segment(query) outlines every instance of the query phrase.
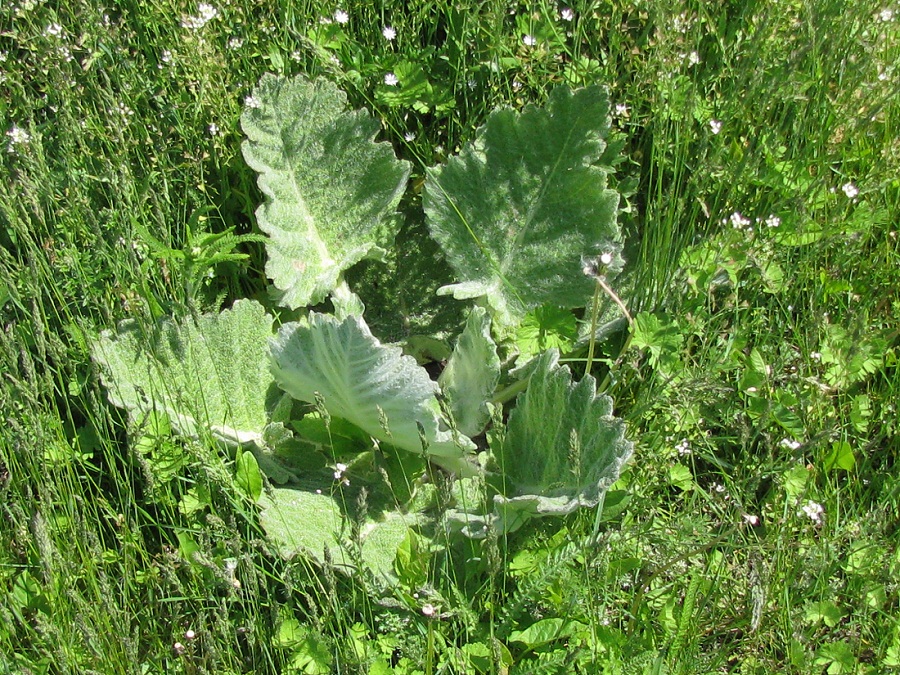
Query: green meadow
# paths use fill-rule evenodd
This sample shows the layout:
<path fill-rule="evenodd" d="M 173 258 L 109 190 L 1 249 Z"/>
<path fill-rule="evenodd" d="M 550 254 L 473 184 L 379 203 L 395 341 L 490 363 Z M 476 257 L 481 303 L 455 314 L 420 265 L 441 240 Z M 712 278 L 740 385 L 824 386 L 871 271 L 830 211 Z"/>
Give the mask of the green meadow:
<path fill-rule="evenodd" d="M 0 13 L 0 673 L 619 674 L 879 674 L 900 672 L 900 7 L 889 0 L 687 0 L 330 2 L 13 0 Z"/>

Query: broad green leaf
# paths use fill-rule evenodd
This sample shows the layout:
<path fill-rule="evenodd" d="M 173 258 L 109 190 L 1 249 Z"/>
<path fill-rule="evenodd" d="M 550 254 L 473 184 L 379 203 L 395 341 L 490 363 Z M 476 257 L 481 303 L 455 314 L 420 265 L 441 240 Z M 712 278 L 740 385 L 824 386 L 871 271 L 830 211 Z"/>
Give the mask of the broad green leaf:
<path fill-rule="evenodd" d="M 282 555 L 288 558 L 298 554 L 308 555 L 321 562 L 329 559 L 342 570 L 356 569 L 356 560 L 361 560 L 368 569 L 385 578 L 394 576 L 394 559 L 410 528 L 421 526 L 427 520 L 422 514 L 393 511 L 381 515 L 380 519 L 368 519 L 359 529 L 359 555 L 350 555 L 351 547 L 356 546 L 350 539 L 351 528 L 349 518 L 343 514 L 339 505 L 340 495 L 331 496 L 327 490 L 314 491 L 307 489 L 275 488 L 264 493 L 259 501 L 261 508 L 260 520 L 268 536 L 274 543 Z"/>
<path fill-rule="evenodd" d="M 575 315 L 569 310 L 562 309 L 553 305 L 543 305 L 529 312 L 524 318 L 516 331 L 515 340 L 521 358 L 527 359 L 547 349 L 556 348 L 564 353 L 570 350 L 578 337 L 578 327 Z"/>
<path fill-rule="evenodd" d="M 607 395 L 596 395 L 596 383 L 591 375 L 574 384 L 568 366 L 558 366 L 558 352 L 550 349 L 539 357 L 526 391 L 518 396 L 516 406 L 510 415 L 505 437 L 500 445 L 497 460 L 509 489 L 506 495 L 494 497 L 507 526 L 521 516 L 560 515 L 568 513 L 580 506 L 592 507 L 597 505 L 608 487 L 618 479 L 621 469 L 632 453 L 633 444 L 624 438 L 625 424 L 612 415 L 613 402 Z"/>
<path fill-rule="evenodd" d="M 823 462 L 823 467 L 826 472 L 837 470 L 852 471 L 855 465 L 855 456 L 851 445 L 846 441 L 836 441 L 832 445 Z"/>
<path fill-rule="evenodd" d="M 255 213 L 261 230 L 270 236 L 266 272 L 282 294 L 280 303 L 292 309 L 321 302 L 340 283 L 342 272 L 366 257 L 378 257 L 394 238 L 399 223 L 391 216 L 403 193 L 409 173 L 409 163 L 397 160 L 389 143 L 372 142 L 381 125 L 363 111 L 346 111 L 346 96 L 336 85 L 321 78 L 313 83 L 301 76 L 287 78 L 265 74 L 252 94 L 260 106 L 246 106 L 241 121 L 247 139 L 242 146 L 246 162 L 259 173 L 258 183 L 267 200 Z"/>
<path fill-rule="evenodd" d="M 619 194 L 606 188 L 606 170 L 594 164 L 602 157 L 609 128 L 609 102 L 605 89 L 595 86 L 572 92 L 564 88 L 555 89 L 545 110 L 530 106 L 521 113 L 508 109 L 493 112 L 472 143 L 444 166 L 429 170 L 423 200 L 430 227 L 460 281 L 439 291 L 452 294 L 458 299 L 486 298 L 501 329 L 514 326 L 533 308 L 550 303 L 566 308 L 582 307 L 593 290 L 593 281 L 583 274 L 583 259 L 606 252 L 614 255 L 609 274 L 622 268 L 620 234 L 616 221 Z"/>
<path fill-rule="evenodd" d="M 521 631 L 514 631 L 510 634 L 509 641 L 523 643 L 532 649 L 556 640 L 570 637 L 587 629 L 586 625 L 578 621 L 561 618 L 549 618 L 540 620 Z"/>
<path fill-rule="evenodd" d="M 422 454 L 451 470 L 466 470 L 465 450 L 472 450 L 476 447 L 469 438 L 445 428 L 437 400 L 438 386 L 411 356 L 404 356 L 399 348 L 382 345 L 371 333 L 362 318 L 350 316 L 340 323 L 331 316 L 312 312 L 307 324 L 289 323 L 282 326 L 271 345 L 272 373 L 280 387 L 296 399 L 315 404 L 319 397 L 330 415 L 352 422 L 372 437 L 418 455 Z"/>
<path fill-rule="evenodd" d="M 815 602 L 807 606 L 805 614 L 805 618 L 807 622 L 814 625 L 821 622 L 828 626 L 833 628 L 838 624 L 845 614 L 839 607 L 832 602 L 824 599 L 823 601 Z"/>
<path fill-rule="evenodd" d="M 258 501 L 262 492 L 262 477 L 257 460 L 251 452 L 245 452 L 238 449 L 235 465 L 235 480 L 237 484 L 252 501 Z"/>
<path fill-rule="evenodd" d="M 236 444 L 254 441 L 262 445 L 263 433 L 268 422 L 267 397 L 275 385 L 267 361 L 268 341 L 272 335 L 272 319 L 258 303 L 239 299 L 233 307 L 218 314 L 207 314 L 177 322 L 166 318 L 153 327 L 131 320 L 120 323 L 118 332 L 104 331 L 92 347 L 92 357 L 101 367 L 101 376 L 111 403 L 127 409 L 133 418 L 140 419 L 146 414 L 165 413 L 176 430 L 183 435 L 197 435 L 207 428 L 220 439 Z"/>
<path fill-rule="evenodd" d="M 261 507 L 260 520 L 267 534 L 286 558 L 299 553 L 310 555 L 321 561 L 325 559 L 325 548 L 329 549 L 332 560 L 342 562 L 341 545 L 341 534 L 344 524 L 343 517 L 336 501 L 324 490 L 316 491 L 287 488 L 275 488 L 264 493 L 259 502 Z"/>
<path fill-rule="evenodd" d="M 500 362 L 495 345 L 490 333 L 490 319 L 485 309 L 475 307 L 471 313 L 446 366 L 439 379 L 440 385 L 449 402 L 455 424 L 460 431 L 469 436 L 475 436 L 483 431 L 491 415 L 488 403 L 493 395 L 500 377 Z"/>

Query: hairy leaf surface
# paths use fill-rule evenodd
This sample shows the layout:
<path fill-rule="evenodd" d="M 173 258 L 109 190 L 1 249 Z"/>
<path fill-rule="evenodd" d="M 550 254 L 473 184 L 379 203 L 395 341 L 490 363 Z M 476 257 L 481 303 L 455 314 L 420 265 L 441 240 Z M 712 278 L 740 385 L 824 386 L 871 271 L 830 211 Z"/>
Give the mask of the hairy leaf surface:
<path fill-rule="evenodd" d="M 608 487 L 617 479 L 624 464 L 632 454 L 633 444 L 624 438 L 625 424 L 612 415 L 613 402 L 607 395 L 596 395 L 596 381 L 589 375 L 574 384 L 568 366 L 559 367 L 557 350 L 550 350 L 539 356 L 526 391 L 518 396 L 516 406 L 510 415 L 506 433 L 496 458 L 511 489 L 505 496 L 496 496 L 495 500 L 506 520 L 516 516 L 515 510 L 527 515 L 567 514 L 579 506 L 595 507 Z"/>
<path fill-rule="evenodd" d="M 150 328 L 132 320 L 121 322 L 117 332 L 105 331 L 93 346 L 93 358 L 101 367 L 101 377 L 107 389 L 110 402 L 133 413 L 165 412 L 179 433 L 194 435 L 207 428 L 222 439 L 233 443 L 260 442 L 270 419 L 266 402 L 271 390 L 277 393 L 272 376 L 267 367 L 268 341 L 273 334 L 272 319 L 260 304 L 249 300 L 238 300 L 233 307 L 218 314 L 203 314 L 196 322 L 190 317 L 179 323 L 167 318 Z"/>
<path fill-rule="evenodd" d="M 399 224 L 392 216 L 404 190 L 410 169 L 408 162 L 397 160 L 390 145 L 373 141 L 381 126 L 364 111 L 346 111 L 346 96 L 336 85 L 323 79 L 311 82 L 301 76 L 290 78 L 264 75 L 253 94 L 260 106 L 245 108 L 241 122 L 247 138 L 242 149 L 247 163 L 259 173 L 258 183 L 267 200 L 256 212 L 260 229 L 269 235 L 267 273 L 282 294 L 280 303 L 292 309 L 321 302 L 339 284 L 342 272 L 366 257 L 377 257 L 392 242 Z"/>
<path fill-rule="evenodd" d="M 454 420 L 459 430 L 471 437 L 482 432 L 491 416 L 488 401 L 492 398 L 500 377 L 500 362 L 495 344 L 490 333 L 490 318 L 484 309 L 476 307 L 471 313 L 464 329 L 439 380 L 442 389 L 449 401 Z"/>
<path fill-rule="evenodd" d="M 549 303 L 568 308 L 583 307 L 593 288 L 593 281 L 584 275 L 582 258 L 604 252 L 614 254 L 615 266 L 620 266 L 620 235 L 616 220 L 618 193 L 606 188 L 606 170 L 593 164 L 602 156 L 609 127 L 609 102 L 605 89 L 595 86 L 571 92 L 563 88 L 555 89 L 545 110 L 530 106 L 520 113 L 507 109 L 494 112 L 478 132 L 475 141 L 444 166 L 429 171 L 423 201 L 431 230 L 461 282 L 440 289 L 460 299 L 485 297 L 501 326 L 515 326 L 530 309 Z"/>
<path fill-rule="evenodd" d="M 315 404 L 318 395 L 331 415 L 351 422 L 373 437 L 414 454 L 426 453 L 431 459 L 452 470 L 465 470 L 464 450 L 476 448 L 469 438 L 446 429 L 441 418 L 437 399 L 438 387 L 412 357 L 403 355 L 401 349 L 382 345 L 371 333 L 362 318 L 350 316 L 339 322 L 329 315 L 310 313 L 307 324 L 291 323 L 282 326 L 272 344 L 272 371 L 279 386 L 296 399 Z"/>
<path fill-rule="evenodd" d="M 260 503 L 262 510 L 260 517 L 263 527 L 282 555 L 288 558 L 298 554 L 310 555 L 321 562 L 326 561 L 325 548 L 329 548 L 329 557 L 338 568 L 348 572 L 354 569 L 356 557 L 347 553 L 355 545 L 350 538 L 350 523 L 339 507 L 340 497 L 293 488 L 275 488 L 262 496 Z M 409 528 L 423 525 L 428 520 L 421 514 L 393 511 L 382 514 L 379 519 L 367 519 L 359 529 L 360 558 L 364 565 L 381 577 L 394 578 L 393 562 L 398 548 L 407 535 Z"/>

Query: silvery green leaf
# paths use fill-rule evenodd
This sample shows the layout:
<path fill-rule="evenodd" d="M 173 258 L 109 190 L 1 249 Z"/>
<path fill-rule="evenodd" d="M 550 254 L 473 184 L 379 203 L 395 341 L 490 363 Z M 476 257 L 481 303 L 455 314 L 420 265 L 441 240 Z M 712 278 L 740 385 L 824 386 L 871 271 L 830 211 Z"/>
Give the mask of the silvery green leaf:
<path fill-rule="evenodd" d="M 258 303 L 239 299 L 233 307 L 218 314 L 203 314 L 195 321 L 189 317 L 180 322 L 165 319 L 150 327 L 133 320 L 121 322 L 117 332 L 104 331 L 92 347 L 92 357 L 101 367 L 101 378 L 106 387 L 110 402 L 136 415 L 155 410 L 166 413 L 179 433 L 187 435 L 198 435 L 202 429 L 209 429 L 216 437 L 233 444 L 261 441 L 263 431 L 268 423 L 267 396 L 275 385 L 267 366 L 268 341 L 272 335 L 272 319 Z M 277 408 L 279 397 L 269 398 Z"/>
<path fill-rule="evenodd" d="M 362 318 L 349 315 L 341 323 L 331 316 L 312 312 L 305 324 L 289 323 L 282 326 L 271 347 L 272 371 L 279 386 L 295 398 L 313 404 L 320 398 L 330 415 L 351 422 L 375 438 L 412 453 L 421 454 L 451 470 L 466 471 L 465 451 L 474 449 L 476 445 L 466 436 L 448 429 L 441 417 L 437 399 L 438 387 L 412 357 L 403 355 L 400 348 L 382 345 L 370 332 Z"/>
<path fill-rule="evenodd" d="M 289 78 L 264 74 L 253 94 L 259 107 L 247 106 L 241 116 L 242 127 L 247 137 L 242 149 L 246 162 L 259 173 L 258 183 L 267 200 L 255 213 L 261 230 L 269 235 L 267 273 L 282 294 L 280 302 L 291 309 L 319 303 L 340 283 L 343 271 L 366 257 L 378 257 L 394 238 L 399 223 L 392 215 L 404 190 L 409 173 L 409 163 L 397 160 L 389 143 L 373 141 L 381 126 L 364 111 L 346 111 L 346 96 L 335 84 L 321 78 L 313 83 L 301 76 Z"/>
<path fill-rule="evenodd" d="M 581 506 L 595 507 L 609 486 L 617 480 L 624 464 L 632 454 L 633 444 L 625 439 L 625 423 L 612 415 L 613 403 L 607 395 L 596 395 L 596 381 L 589 375 L 574 384 L 568 366 L 559 367 L 557 350 L 549 350 L 538 357 L 527 390 L 518 396 L 515 408 L 510 415 L 505 435 L 496 458 L 508 489 L 505 495 L 494 496 L 495 503 L 508 531 L 518 526 L 524 517 L 566 514 Z"/>
<path fill-rule="evenodd" d="M 347 571 L 355 569 L 356 556 L 349 555 L 350 547 L 357 545 L 350 541 L 350 522 L 340 509 L 337 498 L 326 493 L 290 488 L 276 488 L 262 495 L 260 520 L 267 534 L 285 558 L 300 554 L 309 555 L 320 562 L 325 562 L 324 548 L 329 548 L 329 557 L 338 568 Z M 365 566 L 382 578 L 393 578 L 393 562 L 397 549 L 403 541 L 409 528 L 423 525 L 427 519 L 422 514 L 391 511 L 381 515 L 378 520 L 370 519 L 364 522 L 359 529 L 359 558 Z"/>
<path fill-rule="evenodd" d="M 620 268 L 620 234 L 616 219 L 619 194 L 606 188 L 607 170 L 595 164 L 602 157 L 609 128 L 609 102 L 605 89 L 595 86 L 572 92 L 564 88 L 555 88 L 545 109 L 528 106 L 521 114 L 509 109 L 493 112 L 470 145 L 444 166 L 429 170 L 423 200 L 432 235 L 440 244 L 460 282 L 441 289 L 440 293 L 451 293 L 458 299 L 485 297 L 493 312 L 497 328 L 515 327 L 530 309 L 550 303 L 566 308 L 581 307 L 591 295 L 594 281 L 584 274 L 584 258 L 610 252 L 615 268 Z"/>
<path fill-rule="evenodd" d="M 442 390 L 448 400 L 455 424 L 460 431 L 469 436 L 475 436 L 483 431 L 491 415 L 488 403 L 494 394 L 500 375 L 500 362 L 495 344 L 490 333 L 490 318 L 484 308 L 476 307 L 472 311 L 451 355 L 439 379 Z"/>

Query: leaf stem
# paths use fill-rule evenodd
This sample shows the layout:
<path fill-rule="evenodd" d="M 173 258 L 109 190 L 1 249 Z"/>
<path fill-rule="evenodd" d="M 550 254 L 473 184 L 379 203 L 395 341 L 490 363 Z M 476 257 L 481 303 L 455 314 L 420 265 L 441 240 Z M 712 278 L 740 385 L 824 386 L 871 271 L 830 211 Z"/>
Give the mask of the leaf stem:
<path fill-rule="evenodd" d="M 494 395 L 490 402 L 494 404 L 503 404 L 509 401 L 527 388 L 530 376 L 517 381 L 509 385 Z"/>

